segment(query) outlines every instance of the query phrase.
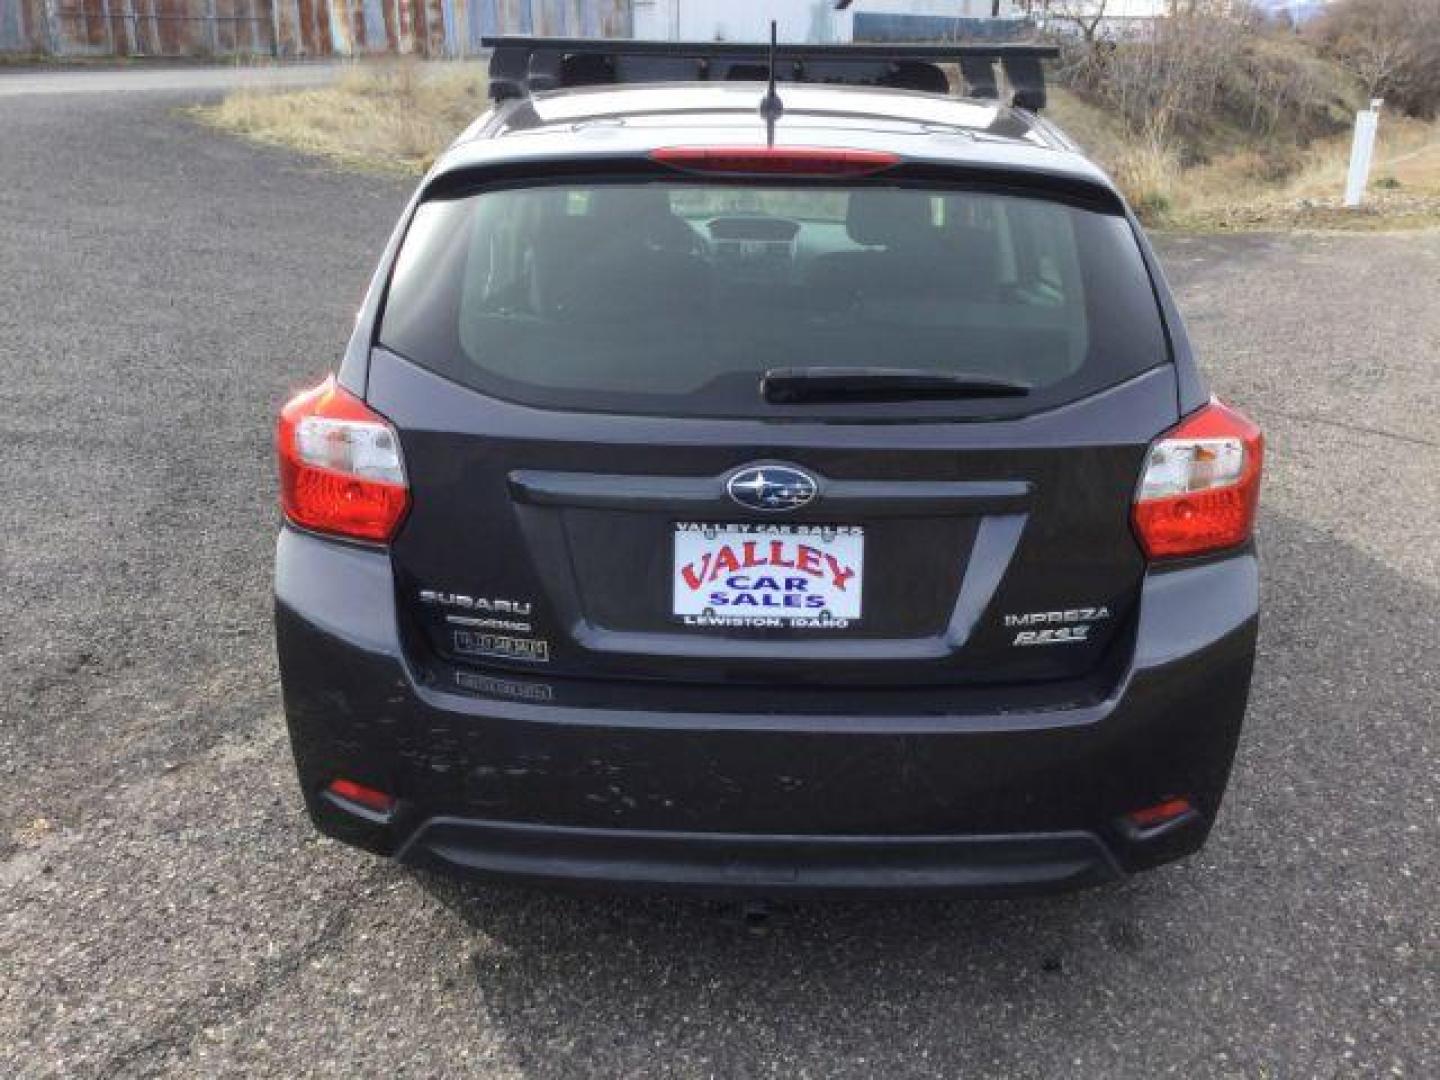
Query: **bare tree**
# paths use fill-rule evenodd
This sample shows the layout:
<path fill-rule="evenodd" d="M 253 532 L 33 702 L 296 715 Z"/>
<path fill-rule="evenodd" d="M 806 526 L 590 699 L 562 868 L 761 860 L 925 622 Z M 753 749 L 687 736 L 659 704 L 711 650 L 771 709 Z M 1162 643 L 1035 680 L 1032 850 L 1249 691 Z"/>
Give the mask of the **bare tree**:
<path fill-rule="evenodd" d="M 1093 45 L 1106 15 L 1109 0 L 1039 0 L 1048 19 L 1055 20 L 1072 25 L 1077 29 L 1086 43 Z"/>
<path fill-rule="evenodd" d="M 1045 23 L 1059 22 L 1075 27 L 1087 44 L 1093 44 L 1097 38 L 1109 4 L 1109 0 L 1016 0 L 1015 6 L 1027 16 Z"/>
<path fill-rule="evenodd" d="M 1385 97 L 1407 111 L 1423 116 L 1432 116 L 1440 107 L 1440 0 L 1342 0 L 1329 10 L 1315 32 L 1321 45 L 1360 80 L 1370 95 Z"/>
<path fill-rule="evenodd" d="M 1404 5 L 1389 3 L 1342 4 L 1321 32 L 1335 57 L 1358 78 L 1372 96 L 1385 90 L 1398 72 L 1410 61 L 1413 45 L 1404 32 L 1407 12 Z"/>

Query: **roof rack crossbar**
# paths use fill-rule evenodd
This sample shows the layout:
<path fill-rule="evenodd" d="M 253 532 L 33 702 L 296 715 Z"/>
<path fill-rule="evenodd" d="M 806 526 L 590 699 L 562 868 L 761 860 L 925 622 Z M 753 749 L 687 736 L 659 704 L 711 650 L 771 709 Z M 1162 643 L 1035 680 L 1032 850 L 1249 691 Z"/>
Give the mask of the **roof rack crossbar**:
<path fill-rule="evenodd" d="M 700 42 L 501 36 L 481 39 L 491 49 L 489 93 L 496 100 L 527 97 L 542 90 L 612 83 L 750 80 L 765 81 L 759 73 L 770 66 L 770 43 Z M 1036 112 L 1045 106 L 1046 93 L 1042 61 L 1060 55 L 1054 46 L 1004 43 L 952 43 L 909 45 L 867 44 L 790 44 L 774 45 L 775 78 L 789 82 L 843 83 L 941 91 L 948 85 L 938 64 L 958 63 L 972 96 L 999 100 L 999 84 L 995 69 L 998 63 L 1012 91 L 1011 104 Z"/>

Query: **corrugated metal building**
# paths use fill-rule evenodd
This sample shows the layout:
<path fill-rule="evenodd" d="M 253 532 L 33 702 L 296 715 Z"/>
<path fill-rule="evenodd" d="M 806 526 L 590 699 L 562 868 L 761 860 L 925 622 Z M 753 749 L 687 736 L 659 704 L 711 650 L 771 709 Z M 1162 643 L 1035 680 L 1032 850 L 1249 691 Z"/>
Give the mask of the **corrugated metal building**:
<path fill-rule="evenodd" d="M 0 52 L 60 55 L 225 56 L 240 54 L 311 57 L 396 53 L 455 57 L 475 52 L 483 36 L 500 33 L 564 36 L 764 41 L 771 17 L 777 20 L 782 41 L 910 40 L 989 36 L 1010 32 L 1015 20 L 990 21 L 991 0 L 870 0 L 844 11 L 835 11 L 834 0 L 0 0 Z M 1013 16 L 1018 9 L 1013 0 L 1003 0 L 1002 12 Z M 1158 3 L 1162 0 L 1111 0 L 1117 4 Z"/>
<path fill-rule="evenodd" d="M 633 30 L 632 0 L 0 0 L 0 52 L 60 56 L 105 55 L 152 56 L 261 55 L 287 57 L 345 56 L 372 53 L 414 53 L 426 56 L 463 56 L 476 50 L 483 35 L 503 33 L 587 36 L 630 36 Z"/>
<path fill-rule="evenodd" d="M 762 41 L 768 38 L 769 21 L 776 19 L 780 40 L 817 42 L 861 40 L 939 40 L 993 33 L 983 25 L 991 18 L 992 0 L 862 0 L 843 10 L 835 10 L 835 0 L 633 0 L 635 37 L 652 39 Z M 1021 6 L 1013 0 L 1001 0 L 1000 13 L 1012 19 L 1021 14 Z"/>

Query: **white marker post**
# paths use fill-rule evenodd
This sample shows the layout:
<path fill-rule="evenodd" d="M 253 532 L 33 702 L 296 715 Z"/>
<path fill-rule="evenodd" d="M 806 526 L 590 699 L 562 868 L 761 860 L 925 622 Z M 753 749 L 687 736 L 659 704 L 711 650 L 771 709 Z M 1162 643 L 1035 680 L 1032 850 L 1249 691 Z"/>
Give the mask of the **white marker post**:
<path fill-rule="evenodd" d="M 1344 197 L 1344 206 L 1350 208 L 1359 207 L 1363 199 L 1371 166 L 1378 125 L 1379 111 L 1383 103 L 1382 99 L 1372 99 L 1369 110 L 1363 110 L 1357 113 L 1350 161 Z"/>

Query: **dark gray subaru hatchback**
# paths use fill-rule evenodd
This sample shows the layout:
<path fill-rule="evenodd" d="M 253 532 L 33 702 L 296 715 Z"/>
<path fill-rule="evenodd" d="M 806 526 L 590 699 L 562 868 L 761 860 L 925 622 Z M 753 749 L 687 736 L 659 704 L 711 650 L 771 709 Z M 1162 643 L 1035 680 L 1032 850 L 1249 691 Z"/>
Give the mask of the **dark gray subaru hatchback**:
<path fill-rule="evenodd" d="M 1257 633 L 1257 566 L 1252 537 L 1263 453 L 1258 428 L 1206 392 L 1177 311 L 1143 234 L 1108 178 L 1039 115 L 1043 49 L 1019 47 L 793 47 L 501 39 L 493 43 L 490 110 L 447 151 L 420 185 L 379 265 L 339 373 L 285 406 L 278 433 L 284 519 L 275 565 L 278 651 L 296 764 L 310 812 L 322 832 L 408 862 L 508 879 L 766 895 L 855 890 L 963 891 L 1080 886 L 1156 865 L 1198 849 L 1217 814 L 1244 713 Z M 949 63 L 963 73 L 963 95 L 950 96 Z"/>

